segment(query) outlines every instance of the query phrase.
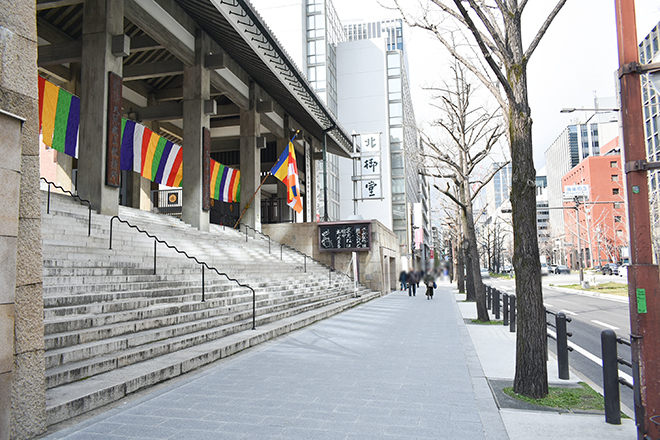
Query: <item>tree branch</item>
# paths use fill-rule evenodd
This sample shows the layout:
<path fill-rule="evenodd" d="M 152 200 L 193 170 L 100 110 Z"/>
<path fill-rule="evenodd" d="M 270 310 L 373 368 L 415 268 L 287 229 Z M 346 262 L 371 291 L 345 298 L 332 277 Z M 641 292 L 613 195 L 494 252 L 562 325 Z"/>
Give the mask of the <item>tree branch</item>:
<path fill-rule="evenodd" d="M 466 22 L 468 27 L 473 34 L 488 64 L 502 86 L 508 99 L 512 102 L 516 102 L 515 96 L 512 88 L 506 77 L 493 59 L 484 42 L 474 23 L 466 10 L 461 3 L 461 0 L 453 0 Z"/>
<path fill-rule="evenodd" d="M 523 62 L 526 66 L 532 54 L 540 42 L 541 39 L 544 35 L 552 22 L 564 5 L 567 0 L 559 0 L 559 1 L 553 10 L 547 18 L 539 30 L 534 39 L 528 48 L 523 58 Z M 522 6 L 524 7 L 525 0 Z"/>

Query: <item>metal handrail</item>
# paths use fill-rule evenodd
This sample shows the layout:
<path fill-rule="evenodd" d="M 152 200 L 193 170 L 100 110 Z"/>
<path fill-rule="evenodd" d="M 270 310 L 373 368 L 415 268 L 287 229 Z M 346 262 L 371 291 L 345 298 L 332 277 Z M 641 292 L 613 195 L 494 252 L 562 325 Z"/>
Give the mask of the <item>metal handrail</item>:
<path fill-rule="evenodd" d="M 252 229 L 255 233 L 259 234 L 263 237 L 267 238 L 268 240 L 269 254 L 271 254 L 271 238 L 270 236 L 259 231 L 249 225 L 245 223 L 243 223 L 238 225 L 240 231 L 240 229 L 241 225 L 245 226 L 246 240 L 247 243 L 248 239 L 248 229 Z"/>
<path fill-rule="evenodd" d="M 51 192 L 50 188 L 53 186 L 58 189 L 83 203 L 86 203 L 88 207 L 88 237 L 91 236 L 91 202 L 87 200 L 83 199 L 76 194 L 73 193 L 54 183 L 49 181 L 43 177 L 40 177 L 40 181 L 41 180 L 48 184 L 47 210 L 47 214 L 50 214 L 50 196 Z"/>
<path fill-rule="evenodd" d="M 282 253 L 282 248 L 286 247 L 295 252 L 296 252 L 304 257 L 304 272 L 306 272 L 306 259 L 308 258 L 313 261 L 325 267 L 330 271 L 329 276 L 333 271 L 345 276 L 350 280 L 353 280 L 349 275 L 330 266 L 325 263 L 310 256 L 284 243 L 280 243 L 280 253 L 281 259 L 283 258 Z M 246 243 L 248 240 L 248 228 L 252 230 L 256 233 L 268 239 L 269 245 L 269 255 L 271 252 L 271 237 L 256 229 L 251 226 L 241 222 L 238 226 L 239 230 L 241 225 L 246 226 Z"/>
<path fill-rule="evenodd" d="M 141 233 L 142 233 L 155 240 L 155 242 L 163 244 L 169 248 L 175 250 L 177 253 L 182 254 L 189 259 L 193 260 L 202 266 L 202 302 L 205 302 L 204 293 L 205 295 L 204 284 L 204 268 L 215 271 L 219 276 L 223 276 L 228 280 L 234 282 L 241 287 L 247 288 L 252 291 L 253 307 L 253 325 L 252 330 L 256 329 L 256 293 L 254 289 L 248 285 L 242 283 L 223 272 L 221 272 L 213 266 L 209 266 L 206 262 L 200 261 L 194 256 L 188 255 L 188 252 L 183 251 L 152 234 L 139 228 L 139 227 L 119 218 L 119 216 L 113 216 L 110 220 L 110 232 L 109 249 L 112 250 L 113 222 L 116 218 L 120 222 L 125 224 Z M 154 253 L 154 267 L 155 269 L 156 254 Z M 154 250 L 156 249 L 154 243 Z"/>

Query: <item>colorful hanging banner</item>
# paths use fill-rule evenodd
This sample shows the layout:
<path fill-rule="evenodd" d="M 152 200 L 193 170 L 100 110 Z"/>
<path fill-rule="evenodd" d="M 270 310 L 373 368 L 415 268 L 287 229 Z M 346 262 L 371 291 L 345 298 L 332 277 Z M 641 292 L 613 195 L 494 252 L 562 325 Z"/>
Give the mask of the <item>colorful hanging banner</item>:
<path fill-rule="evenodd" d="M 211 165 L 210 194 L 213 199 L 229 203 L 240 202 L 240 171 L 230 168 L 211 159 L 210 161 Z"/>
<path fill-rule="evenodd" d="M 80 99 L 76 96 L 39 76 L 39 113 L 40 131 L 43 143 L 49 147 L 75 158 L 78 158 L 78 144 L 80 117 Z"/>
<path fill-rule="evenodd" d="M 180 187 L 182 179 L 182 148 L 168 140 L 156 134 L 145 126 L 122 117 L 121 170 L 127 170 L 139 173 L 144 177 L 157 183 L 173 187 Z"/>

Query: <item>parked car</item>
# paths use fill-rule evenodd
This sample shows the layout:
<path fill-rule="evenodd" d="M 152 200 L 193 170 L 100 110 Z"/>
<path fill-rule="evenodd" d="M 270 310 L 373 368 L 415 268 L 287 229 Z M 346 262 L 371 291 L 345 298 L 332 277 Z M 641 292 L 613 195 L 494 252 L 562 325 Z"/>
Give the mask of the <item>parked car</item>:
<path fill-rule="evenodd" d="M 571 273 L 570 269 L 567 266 L 563 265 L 557 265 L 555 268 L 555 274 L 563 274 L 561 273 L 569 274 Z"/>
<path fill-rule="evenodd" d="M 605 275 L 618 275 L 619 273 L 619 266 L 615 263 L 608 263 L 602 267 L 602 274 Z"/>
<path fill-rule="evenodd" d="M 619 267 L 618 274 L 620 277 L 627 276 L 628 274 L 628 270 L 630 266 L 630 264 L 626 264 L 628 263 L 624 264 Z"/>
<path fill-rule="evenodd" d="M 541 266 L 541 275 L 544 276 L 549 274 L 549 269 L 547 263 L 543 263 L 542 261 Z"/>
<path fill-rule="evenodd" d="M 490 278 L 490 274 L 488 269 L 484 268 L 482 268 L 480 269 L 481 277 L 482 279 L 489 278 Z"/>
<path fill-rule="evenodd" d="M 556 271 L 557 265 L 555 264 L 550 264 L 549 267 L 549 272 L 552 274 L 557 273 Z"/>

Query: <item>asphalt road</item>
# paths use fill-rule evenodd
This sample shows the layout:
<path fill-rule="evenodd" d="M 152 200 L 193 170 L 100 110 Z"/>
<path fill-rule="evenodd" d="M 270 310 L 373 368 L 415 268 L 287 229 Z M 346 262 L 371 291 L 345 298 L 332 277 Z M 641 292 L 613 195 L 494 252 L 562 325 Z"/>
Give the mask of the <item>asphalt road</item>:
<path fill-rule="evenodd" d="M 567 330 L 573 334 L 568 343 L 575 349 L 569 355 L 570 367 L 602 388 L 601 332 L 608 328 L 614 330 L 619 337 L 628 340 L 630 332 L 630 322 L 627 297 L 619 297 L 611 295 L 592 296 L 559 286 L 570 284 L 579 284 L 579 274 L 545 275 L 542 280 L 544 300 L 547 309 L 556 312 L 564 312 L 566 316 L 572 318 Z M 483 281 L 503 292 L 516 293 L 514 280 L 491 278 Z M 626 276 L 585 275 L 584 279 L 591 282 L 601 283 L 609 281 L 627 283 Z M 633 393 L 628 387 L 620 386 L 621 402 L 629 408 L 633 408 Z M 630 347 L 618 343 L 618 356 L 630 362 L 631 356 Z M 620 365 L 620 375 L 632 383 L 631 369 L 624 365 Z M 555 340 L 549 340 L 550 351 L 555 352 Z M 549 320 L 555 318 L 549 315 Z"/>

